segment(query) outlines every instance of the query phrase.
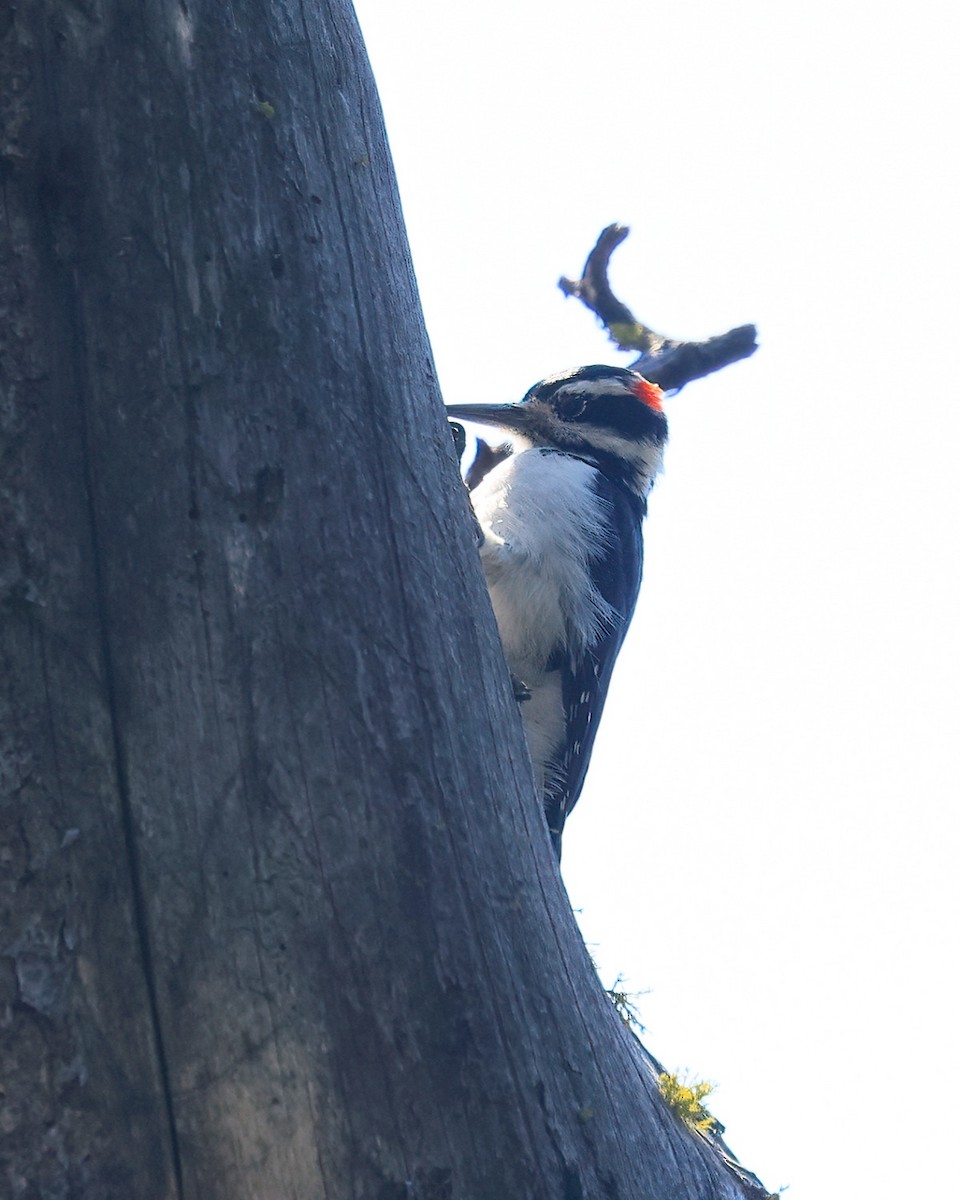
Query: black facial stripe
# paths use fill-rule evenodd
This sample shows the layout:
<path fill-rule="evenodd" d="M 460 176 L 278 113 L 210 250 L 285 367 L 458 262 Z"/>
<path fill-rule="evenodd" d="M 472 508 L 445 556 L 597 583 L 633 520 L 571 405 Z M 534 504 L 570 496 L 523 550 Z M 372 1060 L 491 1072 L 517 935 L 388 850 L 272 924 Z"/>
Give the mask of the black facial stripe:
<path fill-rule="evenodd" d="M 580 417 L 584 411 L 587 401 L 587 396 L 583 391 L 566 388 L 557 394 L 553 401 L 554 409 L 563 420 L 572 421 Z"/>
<path fill-rule="evenodd" d="M 588 397 L 581 413 L 574 418 L 578 425 L 602 429 L 629 440 L 642 440 L 665 441 L 667 434 L 667 423 L 665 417 L 631 394 Z"/>

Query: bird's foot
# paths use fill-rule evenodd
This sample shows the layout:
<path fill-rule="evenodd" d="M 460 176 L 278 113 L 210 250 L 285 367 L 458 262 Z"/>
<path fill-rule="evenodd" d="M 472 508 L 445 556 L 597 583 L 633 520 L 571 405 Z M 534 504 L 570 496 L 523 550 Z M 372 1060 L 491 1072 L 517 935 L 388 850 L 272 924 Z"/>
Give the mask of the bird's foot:
<path fill-rule="evenodd" d="M 515 700 L 519 703 L 523 703 L 530 700 L 532 693 L 525 683 L 516 676 L 511 673 L 511 679 Z"/>

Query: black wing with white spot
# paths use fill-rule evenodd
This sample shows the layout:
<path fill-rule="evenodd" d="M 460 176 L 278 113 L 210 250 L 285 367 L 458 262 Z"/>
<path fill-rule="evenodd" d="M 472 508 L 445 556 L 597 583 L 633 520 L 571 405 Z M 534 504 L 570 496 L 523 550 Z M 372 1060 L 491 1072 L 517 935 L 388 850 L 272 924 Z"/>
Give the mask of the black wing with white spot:
<path fill-rule="evenodd" d="M 576 803 L 582 789 L 614 664 L 635 607 L 641 581 L 643 560 L 642 511 L 635 498 L 598 472 L 594 484 L 595 491 L 610 506 L 611 536 L 608 545 L 598 547 L 590 568 L 594 583 L 614 614 L 593 645 L 589 646 L 577 664 L 561 664 L 562 696 L 566 729 L 562 761 L 552 786 L 548 786 L 545 801 L 547 821 L 558 857 L 564 821 Z"/>

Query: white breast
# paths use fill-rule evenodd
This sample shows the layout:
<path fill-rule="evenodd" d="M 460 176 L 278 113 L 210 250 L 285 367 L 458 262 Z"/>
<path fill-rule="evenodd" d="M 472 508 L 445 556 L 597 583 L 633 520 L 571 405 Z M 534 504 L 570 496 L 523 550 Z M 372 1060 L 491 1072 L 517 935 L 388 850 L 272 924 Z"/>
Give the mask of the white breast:
<path fill-rule="evenodd" d="M 581 460 L 541 449 L 528 449 L 502 462 L 472 494 L 475 511 L 486 535 L 480 554 L 507 660 L 512 673 L 533 689 L 541 684 L 548 658 L 559 641 L 567 644 L 574 655 L 595 641 L 602 627 L 611 621 L 613 613 L 591 582 L 590 563 L 602 553 L 609 534 L 607 503 L 590 487 L 597 470 Z"/>

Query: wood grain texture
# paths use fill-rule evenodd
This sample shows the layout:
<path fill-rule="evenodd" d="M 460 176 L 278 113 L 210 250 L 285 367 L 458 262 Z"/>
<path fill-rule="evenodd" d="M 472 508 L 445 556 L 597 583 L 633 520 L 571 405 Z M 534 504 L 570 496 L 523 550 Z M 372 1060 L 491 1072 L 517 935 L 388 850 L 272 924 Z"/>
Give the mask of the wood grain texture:
<path fill-rule="evenodd" d="M 15 1198 L 250 1200 L 544 1200 L 738 1197 L 747 1193 L 710 1147 L 661 1106 L 653 1064 L 621 1026 L 591 970 L 551 857 L 433 375 L 375 91 L 349 4 L 290 0 L 35 0 L 0 19 L 4 91 L 0 228 L 0 456 L 0 744 L 3 781 L 0 944 L 2 1188 Z"/>

